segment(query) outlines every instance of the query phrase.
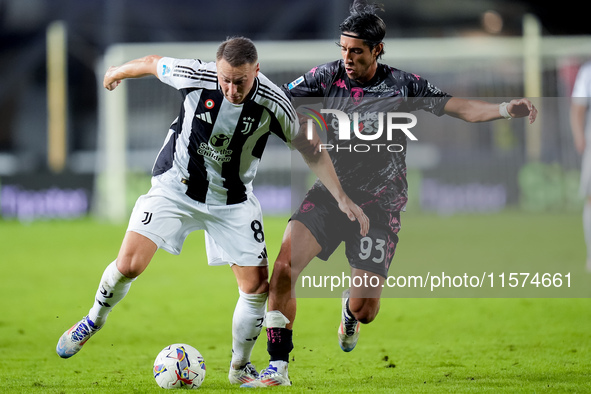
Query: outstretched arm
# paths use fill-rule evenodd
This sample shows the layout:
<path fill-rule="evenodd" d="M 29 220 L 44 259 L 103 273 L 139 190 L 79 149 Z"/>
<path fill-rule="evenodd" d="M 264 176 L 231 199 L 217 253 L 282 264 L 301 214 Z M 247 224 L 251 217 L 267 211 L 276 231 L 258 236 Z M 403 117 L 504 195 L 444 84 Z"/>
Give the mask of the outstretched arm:
<path fill-rule="evenodd" d="M 320 180 L 336 200 L 341 211 L 345 213 L 351 221 L 357 220 L 360 225 L 360 235 L 366 236 L 369 229 L 369 220 L 361 208 L 354 203 L 345 193 L 336 174 L 331 158 L 326 150 L 322 151 L 318 150 L 320 139 L 315 132 L 312 140 L 308 140 L 303 127 L 297 136 L 293 139 L 292 144 L 300 153 L 309 167 Z"/>
<path fill-rule="evenodd" d="M 470 122 L 485 122 L 503 118 L 508 115 L 512 118 L 528 117 L 530 124 L 534 122 L 537 116 L 537 110 L 530 100 L 524 98 L 511 100 L 508 104 L 496 104 L 478 100 L 465 99 L 453 97 L 446 104 L 444 108 L 446 114 Z M 504 112 L 503 107 L 507 110 Z"/>
<path fill-rule="evenodd" d="M 113 66 L 108 69 L 104 77 L 103 85 L 107 90 L 112 91 L 120 84 L 123 79 L 132 78 L 138 78 L 150 75 L 157 76 L 157 66 L 158 62 L 161 58 L 161 56 L 153 55 L 148 56 L 130 61 L 118 67 Z"/>

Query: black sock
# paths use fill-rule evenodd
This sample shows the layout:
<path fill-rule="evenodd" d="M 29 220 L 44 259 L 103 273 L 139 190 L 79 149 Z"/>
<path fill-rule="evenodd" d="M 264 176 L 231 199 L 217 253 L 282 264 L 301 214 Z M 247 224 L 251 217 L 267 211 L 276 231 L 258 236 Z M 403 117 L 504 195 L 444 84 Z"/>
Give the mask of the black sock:
<path fill-rule="evenodd" d="M 267 328 L 267 336 L 268 340 L 267 345 L 267 350 L 270 356 L 270 361 L 274 361 L 278 360 L 288 362 L 289 360 L 289 354 L 293 348 L 292 335 L 292 330 L 285 328 Z"/>

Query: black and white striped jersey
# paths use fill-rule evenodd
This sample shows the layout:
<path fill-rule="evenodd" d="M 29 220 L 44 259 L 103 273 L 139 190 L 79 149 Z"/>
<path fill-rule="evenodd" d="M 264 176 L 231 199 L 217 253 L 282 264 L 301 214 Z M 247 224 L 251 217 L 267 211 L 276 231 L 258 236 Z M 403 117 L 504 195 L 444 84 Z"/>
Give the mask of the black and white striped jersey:
<path fill-rule="evenodd" d="M 207 63 L 192 59 L 178 59 L 163 57 L 158 64 L 158 79 L 182 92 L 183 101 L 179 115 L 172 125 L 154 164 L 152 175 L 159 176 L 175 166 L 181 171 L 183 183 L 188 185 L 186 194 L 196 201 L 214 205 L 228 205 L 243 202 L 252 191 L 252 184 L 269 134 L 274 133 L 291 148 L 291 142 L 299 128 L 297 117 L 294 109 L 282 91 L 261 73 L 257 76 L 252 90 L 242 104 L 236 105 L 226 100 L 218 85 L 216 63 L 212 62 Z"/>

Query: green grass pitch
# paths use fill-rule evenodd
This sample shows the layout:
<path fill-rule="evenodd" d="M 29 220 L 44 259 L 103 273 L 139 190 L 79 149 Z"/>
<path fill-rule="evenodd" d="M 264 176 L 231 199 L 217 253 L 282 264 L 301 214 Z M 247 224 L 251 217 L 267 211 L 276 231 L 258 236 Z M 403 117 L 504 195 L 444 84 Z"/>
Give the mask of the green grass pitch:
<path fill-rule="evenodd" d="M 125 229 L 88 220 L 26 223 L 0 222 L 0 392 L 45 393 L 138 393 L 161 392 L 153 380 L 151 369 L 155 356 L 166 344 L 187 342 L 200 350 L 206 359 L 207 373 L 202 392 L 226 392 L 244 390 L 227 383 L 231 341 L 231 318 L 238 293 L 234 277 L 228 267 L 207 267 L 201 233 L 191 234 L 180 257 L 159 251 L 149 268 L 133 285 L 128 295 L 113 311 L 106 326 L 75 357 L 63 361 L 54 352 L 60 334 L 89 311 L 102 271 L 116 256 Z M 273 388 L 274 392 L 301 392 L 311 390 L 322 392 L 461 392 L 516 393 L 591 392 L 591 303 L 589 298 L 389 298 L 383 299 L 379 316 L 371 325 L 362 326 L 359 344 L 352 353 L 342 353 L 336 339 L 341 300 L 333 298 L 304 298 L 299 300 L 290 373 L 294 385 L 289 388 Z M 431 260 L 442 266 L 451 261 L 482 261 L 507 271 L 512 261 L 529 260 L 543 267 L 559 265 L 563 271 L 571 271 L 573 276 L 587 278 L 591 275 L 584 271 L 584 251 L 579 214 L 532 214 L 511 212 L 495 215 L 445 217 L 404 213 L 396 260 L 419 265 Z M 267 217 L 265 224 L 270 258 L 276 257 L 286 218 Z M 256 345 L 252 360 L 259 369 L 267 365 L 264 337 Z"/>

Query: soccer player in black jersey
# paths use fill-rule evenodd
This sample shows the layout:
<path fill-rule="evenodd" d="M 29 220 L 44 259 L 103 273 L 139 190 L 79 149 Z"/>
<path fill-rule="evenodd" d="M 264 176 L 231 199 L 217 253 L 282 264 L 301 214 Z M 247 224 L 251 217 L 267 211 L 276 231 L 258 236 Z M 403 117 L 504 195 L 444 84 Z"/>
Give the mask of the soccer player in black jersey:
<path fill-rule="evenodd" d="M 345 141 L 347 145 L 329 130 L 325 148 L 332 147 L 332 160 L 344 190 L 364 211 L 371 221 L 368 235 L 361 235 L 357 226 L 346 223 L 334 202 L 320 183 L 316 183 L 309 191 L 299 209 L 293 214 L 285 232 L 280 252 L 275 263 L 270 283 L 269 304 L 266 319 L 270 364 L 257 380 L 243 386 L 250 387 L 264 387 L 290 384 L 287 367 L 292 344 L 292 329 L 296 311 L 296 299 L 292 297 L 297 277 L 315 256 L 326 260 L 341 242 L 345 242 L 352 278 L 359 277 L 370 278 L 363 281 L 377 286 L 353 287 L 343 293 L 341 322 L 338 333 L 341 348 L 347 352 L 353 350 L 358 340 L 360 323 L 367 324 L 374 320 L 379 310 L 382 287 L 395 251 L 400 225 L 400 211 L 404 210 L 407 200 L 405 149 L 393 153 L 367 154 L 360 160 L 346 151 L 356 142 L 365 142 L 357 136 Z M 356 1 L 351 6 L 350 15 L 341 25 L 340 45 L 342 59 L 316 67 L 283 88 L 289 97 L 321 97 L 325 108 L 334 109 L 347 113 L 360 112 L 362 107 L 371 107 L 372 113 L 424 110 L 439 116 L 446 114 L 469 122 L 480 122 L 529 116 L 530 123 L 536 119 L 537 110 L 528 99 L 518 99 L 500 104 L 451 97 L 418 75 L 405 72 L 377 62 L 384 52 L 385 23 L 376 13 L 381 7 Z M 407 136 L 399 132 L 392 142 L 405 148 Z M 363 242 L 372 244 L 372 254 L 362 253 Z M 334 151 L 340 146 L 342 153 Z"/>

